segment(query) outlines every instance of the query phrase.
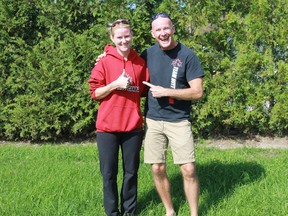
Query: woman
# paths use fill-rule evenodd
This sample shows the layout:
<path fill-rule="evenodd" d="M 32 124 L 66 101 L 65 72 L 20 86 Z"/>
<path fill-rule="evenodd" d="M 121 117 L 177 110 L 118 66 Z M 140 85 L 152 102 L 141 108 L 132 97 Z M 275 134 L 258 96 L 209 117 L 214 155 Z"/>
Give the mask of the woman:
<path fill-rule="evenodd" d="M 127 20 L 117 20 L 110 26 L 110 37 L 115 46 L 107 45 L 105 49 L 106 56 L 101 59 L 92 70 L 90 79 L 88 81 L 90 85 L 90 93 L 92 98 L 100 101 L 96 123 L 97 138 L 96 138 L 99 154 L 100 168 L 103 179 L 104 207 L 105 211 L 108 216 L 121 215 L 135 215 L 136 210 L 137 188 L 137 181 L 143 133 L 142 131 L 143 119 L 140 108 L 140 97 L 145 94 L 146 90 L 142 81 L 148 81 L 148 71 L 144 60 L 138 56 L 137 52 L 131 48 L 133 35 L 130 24 Z M 118 189 L 117 184 L 118 164 L 119 148 L 122 152 L 123 178 L 120 200 L 121 206 L 121 212 L 118 208 Z"/>

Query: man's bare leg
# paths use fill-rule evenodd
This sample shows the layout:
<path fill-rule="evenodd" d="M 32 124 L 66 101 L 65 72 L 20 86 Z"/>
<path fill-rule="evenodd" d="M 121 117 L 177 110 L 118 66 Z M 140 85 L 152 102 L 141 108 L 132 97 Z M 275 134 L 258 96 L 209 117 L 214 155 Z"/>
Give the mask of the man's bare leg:
<path fill-rule="evenodd" d="M 175 213 L 171 197 L 170 188 L 170 184 L 166 171 L 166 165 L 163 163 L 159 164 L 153 164 L 152 166 L 152 170 L 154 182 L 155 185 L 159 195 L 166 210 L 166 216 L 171 216 L 175 215 Z"/>
<path fill-rule="evenodd" d="M 196 174 L 196 168 L 194 163 L 188 163 L 180 166 L 181 171 L 183 176 L 184 188 L 185 194 L 189 205 L 190 211 L 190 215 L 193 216 L 197 216 L 198 214 L 198 209 L 199 189 L 199 183 L 198 178 Z"/>

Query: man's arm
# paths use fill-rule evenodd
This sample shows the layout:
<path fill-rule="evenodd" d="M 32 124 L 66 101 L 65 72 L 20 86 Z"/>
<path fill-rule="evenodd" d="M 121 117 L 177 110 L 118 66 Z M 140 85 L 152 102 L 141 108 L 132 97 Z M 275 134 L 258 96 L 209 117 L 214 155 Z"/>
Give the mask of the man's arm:
<path fill-rule="evenodd" d="M 145 84 L 149 86 L 153 97 L 158 98 L 165 97 L 169 97 L 174 98 L 180 100 L 198 100 L 202 97 L 203 93 L 203 78 L 197 78 L 190 81 L 189 82 L 189 88 L 181 89 L 164 88 L 160 86 L 156 86 L 146 82 L 142 82 Z"/>

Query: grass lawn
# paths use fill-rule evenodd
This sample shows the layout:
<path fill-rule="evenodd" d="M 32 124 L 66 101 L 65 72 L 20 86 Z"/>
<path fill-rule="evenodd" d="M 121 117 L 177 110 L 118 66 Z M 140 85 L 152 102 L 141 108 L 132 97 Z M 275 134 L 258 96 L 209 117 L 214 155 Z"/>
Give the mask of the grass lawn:
<path fill-rule="evenodd" d="M 34 215 L 57 216 L 75 215 L 84 216 L 105 216 L 102 204 L 102 184 L 96 145 L 92 144 L 66 145 L 19 145 L 6 143 L 0 145 L 0 216 L 30 216 Z M 197 150 L 197 166 L 200 185 L 199 215 L 220 216 L 288 216 L 288 150 L 262 149 L 249 148 L 220 150 L 215 148 L 208 148 L 198 145 Z M 138 216 L 164 216 L 165 212 L 163 207 L 154 188 L 149 165 L 145 165 L 142 160 L 139 173 L 138 208 Z M 168 170 L 170 178 L 175 208 L 179 216 L 189 216 L 189 209 L 184 196 L 182 186 L 182 180 L 178 166 L 174 165 L 169 151 L 168 160 Z M 121 181 L 121 170 L 119 170 L 119 181 Z"/>

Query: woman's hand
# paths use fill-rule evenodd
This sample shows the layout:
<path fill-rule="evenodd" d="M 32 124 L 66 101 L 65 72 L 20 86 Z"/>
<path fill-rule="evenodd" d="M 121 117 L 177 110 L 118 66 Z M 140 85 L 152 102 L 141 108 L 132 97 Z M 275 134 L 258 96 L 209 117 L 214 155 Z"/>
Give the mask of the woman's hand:
<path fill-rule="evenodd" d="M 121 75 L 117 78 L 118 79 L 114 81 L 114 83 L 117 87 L 118 91 L 119 90 L 127 89 L 131 83 L 131 81 L 132 81 L 130 76 L 126 73 L 125 69 L 123 69 L 123 71 Z"/>

